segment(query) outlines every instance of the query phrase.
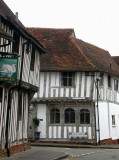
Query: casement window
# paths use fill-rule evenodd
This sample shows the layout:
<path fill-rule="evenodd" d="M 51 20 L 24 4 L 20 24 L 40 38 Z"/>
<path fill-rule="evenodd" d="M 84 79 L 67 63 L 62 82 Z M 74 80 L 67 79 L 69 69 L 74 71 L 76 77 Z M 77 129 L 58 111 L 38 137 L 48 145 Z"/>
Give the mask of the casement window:
<path fill-rule="evenodd" d="M 15 32 L 14 31 L 13 37 L 14 43 L 13 41 L 12 52 L 15 53 L 19 53 L 19 47 L 20 43 L 19 45 L 20 40 L 20 36 Z"/>
<path fill-rule="evenodd" d="M 75 84 L 75 73 L 73 72 L 62 72 L 61 75 L 61 86 L 74 86 Z"/>
<path fill-rule="evenodd" d="M 118 91 L 118 80 L 114 79 L 114 90 Z"/>
<path fill-rule="evenodd" d="M 111 84 L 111 77 L 112 76 L 108 75 L 108 87 L 112 87 Z"/>
<path fill-rule="evenodd" d="M 35 47 L 33 45 L 32 50 L 31 57 L 30 70 L 33 71 L 34 71 L 35 58 Z"/>
<path fill-rule="evenodd" d="M 60 123 L 60 110 L 58 109 L 51 109 L 50 112 L 50 123 L 54 124 L 55 123 Z"/>
<path fill-rule="evenodd" d="M 0 87 L 0 103 L 2 103 L 2 98 L 3 92 L 3 88 Z"/>
<path fill-rule="evenodd" d="M 115 126 L 115 115 L 112 115 L 112 126 Z"/>
<path fill-rule="evenodd" d="M 75 111 L 73 109 L 69 108 L 65 110 L 65 123 L 75 123 Z"/>
<path fill-rule="evenodd" d="M 90 124 L 90 114 L 89 110 L 85 109 L 81 109 L 83 110 L 80 110 L 80 124 Z"/>

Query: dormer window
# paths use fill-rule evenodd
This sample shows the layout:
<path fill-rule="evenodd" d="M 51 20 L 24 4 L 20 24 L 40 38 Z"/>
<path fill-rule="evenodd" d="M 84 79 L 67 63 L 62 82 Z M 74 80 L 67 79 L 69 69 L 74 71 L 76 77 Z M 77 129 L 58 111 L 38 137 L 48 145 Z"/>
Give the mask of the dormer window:
<path fill-rule="evenodd" d="M 64 86 L 74 86 L 75 82 L 75 73 L 73 72 L 62 72 L 61 77 L 61 85 Z"/>

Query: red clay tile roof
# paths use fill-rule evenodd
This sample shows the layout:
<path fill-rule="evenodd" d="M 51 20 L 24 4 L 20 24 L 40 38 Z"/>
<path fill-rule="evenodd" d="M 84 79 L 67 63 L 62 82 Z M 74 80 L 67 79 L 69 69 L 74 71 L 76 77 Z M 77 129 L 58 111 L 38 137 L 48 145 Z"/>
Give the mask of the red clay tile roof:
<path fill-rule="evenodd" d="M 38 28 L 27 28 L 28 31 L 35 37 L 36 37 L 39 42 L 43 44 L 46 50 L 46 54 L 41 56 L 41 71 L 99 71 L 106 72 L 112 74 L 118 75 L 119 77 L 119 68 L 118 66 L 110 55 L 109 52 L 95 46 L 91 44 L 85 42 L 76 38 L 73 29 L 58 29 Z"/>
<path fill-rule="evenodd" d="M 119 66 L 119 56 L 112 56 L 112 57 Z"/>

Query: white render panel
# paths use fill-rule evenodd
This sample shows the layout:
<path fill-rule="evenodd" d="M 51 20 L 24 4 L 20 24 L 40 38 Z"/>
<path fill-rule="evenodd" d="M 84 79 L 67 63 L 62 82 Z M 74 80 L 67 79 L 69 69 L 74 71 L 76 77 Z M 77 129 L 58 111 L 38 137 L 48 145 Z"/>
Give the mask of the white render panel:
<path fill-rule="evenodd" d="M 64 97 L 64 88 L 60 88 L 60 97 Z"/>
<path fill-rule="evenodd" d="M 52 138 L 52 126 L 49 126 L 49 138 Z"/>
<path fill-rule="evenodd" d="M 74 97 L 74 88 L 71 88 L 71 97 Z"/>
<path fill-rule="evenodd" d="M 42 138 L 46 138 L 46 104 L 38 104 L 37 114 L 37 118 L 41 119 L 44 121 L 40 121 L 40 123 L 37 129 L 38 129 L 39 132 L 41 132 L 40 137 Z M 49 132 L 51 136 L 51 131 L 49 127 L 50 132 Z"/>
<path fill-rule="evenodd" d="M 83 71 L 82 75 L 81 86 L 81 97 L 84 97 L 85 84 L 85 73 Z"/>
<path fill-rule="evenodd" d="M 69 88 L 66 88 L 65 91 L 65 97 L 69 97 Z"/>
<path fill-rule="evenodd" d="M 57 138 L 56 133 L 57 135 L 56 126 L 54 126 L 53 129 L 54 135 L 53 133 L 53 138 Z"/>
<path fill-rule="evenodd" d="M 119 139 L 119 105 L 117 104 L 111 103 L 107 104 L 109 103 L 99 103 L 99 111 L 100 127 L 100 138 L 101 140 L 110 138 L 115 139 Z M 112 115 L 116 116 L 115 117 L 115 124 L 113 127 L 112 122 Z"/>
<path fill-rule="evenodd" d="M 108 108 L 108 107 L 107 103 L 103 103 L 99 102 L 98 107 L 99 105 L 99 116 L 100 130 L 100 140 L 106 139 L 110 137 L 109 134 L 109 120 L 108 113 L 109 115 L 108 111 L 109 113 Z"/>
<path fill-rule="evenodd" d="M 57 81 L 56 76 L 56 72 L 51 72 L 51 87 L 55 87 L 56 85 L 56 79 Z"/>
<path fill-rule="evenodd" d="M 50 96 L 48 95 L 49 91 L 49 72 L 46 72 L 46 88 L 45 93 L 45 97 L 46 97 Z"/>
<path fill-rule="evenodd" d="M 61 138 L 61 126 L 58 126 L 58 138 Z"/>
<path fill-rule="evenodd" d="M 86 90 L 86 97 L 90 97 L 91 89 L 91 77 L 87 76 L 86 87 L 87 87 Z"/>
<path fill-rule="evenodd" d="M 64 130 L 64 138 L 67 138 L 67 127 L 65 125 Z"/>
<path fill-rule="evenodd" d="M 75 81 L 76 85 L 76 97 L 80 96 L 79 95 L 79 88 L 80 78 L 79 80 L 80 76 L 80 75 L 79 71 L 76 75 L 75 73 L 76 77 Z"/>
<path fill-rule="evenodd" d="M 40 82 L 39 93 L 39 97 L 43 97 L 44 89 L 44 84 L 45 86 L 44 79 L 44 72 L 41 72 L 40 75 Z"/>
<path fill-rule="evenodd" d="M 111 138 L 114 139 L 119 139 L 119 105 L 111 103 L 109 104 L 110 114 L 109 112 L 110 118 L 110 126 Z M 112 115 L 115 115 L 115 124 L 113 127 L 112 124 Z"/>
<path fill-rule="evenodd" d="M 88 133 L 87 131 L 88 135 L 88 139 L 92 139 L 91 131 L 91 127 L 88 127 Z"/>

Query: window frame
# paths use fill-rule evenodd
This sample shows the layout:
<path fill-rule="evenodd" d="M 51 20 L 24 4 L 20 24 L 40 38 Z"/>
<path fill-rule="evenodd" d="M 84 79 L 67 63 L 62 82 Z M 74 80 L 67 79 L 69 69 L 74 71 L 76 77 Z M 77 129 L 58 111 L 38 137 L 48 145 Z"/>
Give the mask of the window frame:
<path fill-rule="evenodd" d="M 82 125 L 86 124 L 84 125 L 89 125 L 91 121 L 90 118 L 90 111 L 87 109 L 81 109 L 80 112 L 80 124 Z M 87 123 L 87 118 L 89 119 L 89 123 Z M 82 121 L 81 117 L 82 118 L 83 115 L 83 121 Z M 82 115 L 81 116 L 81 114 L 82 114 Z M 87 114 L 89 115 L 86 115 Z M 88 116 L 89 117 L 87 117 L 87 116 Z"/>
<path fill-rule="evenodd" d="M 75 117 L 76 119 L 75 110 L 71 108 L 67 108 L 66 110 L 65 108 L 64 117 L 64 123 L 67 124 L 72 124 L 73 123 L 74 124 L 76 122 Z M 69 116 L 68 118 L 66 117 Z M 72 118 L 73 116 L 73 120 Z M 72 116 L 72 114 L 73 114 L 73 115 Z"/>
<path fill-rule="evenodd" d="M 112 126 L 116 126 L 116 122 L 115 115 L 110 116 L 112 117 Z"/>
<path fill-rule="evenodd" d="M 50 124 L 60 124 L 60 109 L 57 108 L 52 108 L 52 109 L 50 109 Z M 58 117 L 57 117 L 58 114 Z M 51 114 L 53 114 L 51 115 Z M 57 119 L 57 118 L 59 118 Z"/>
<path fill-rule="evenodd" d="M 75 85 L 75 72 L 61 72 L 61 86 L 64 87 L 74 87 Z M 65 85 L 65 83 L 66 83 L 66 84 Z"/>

